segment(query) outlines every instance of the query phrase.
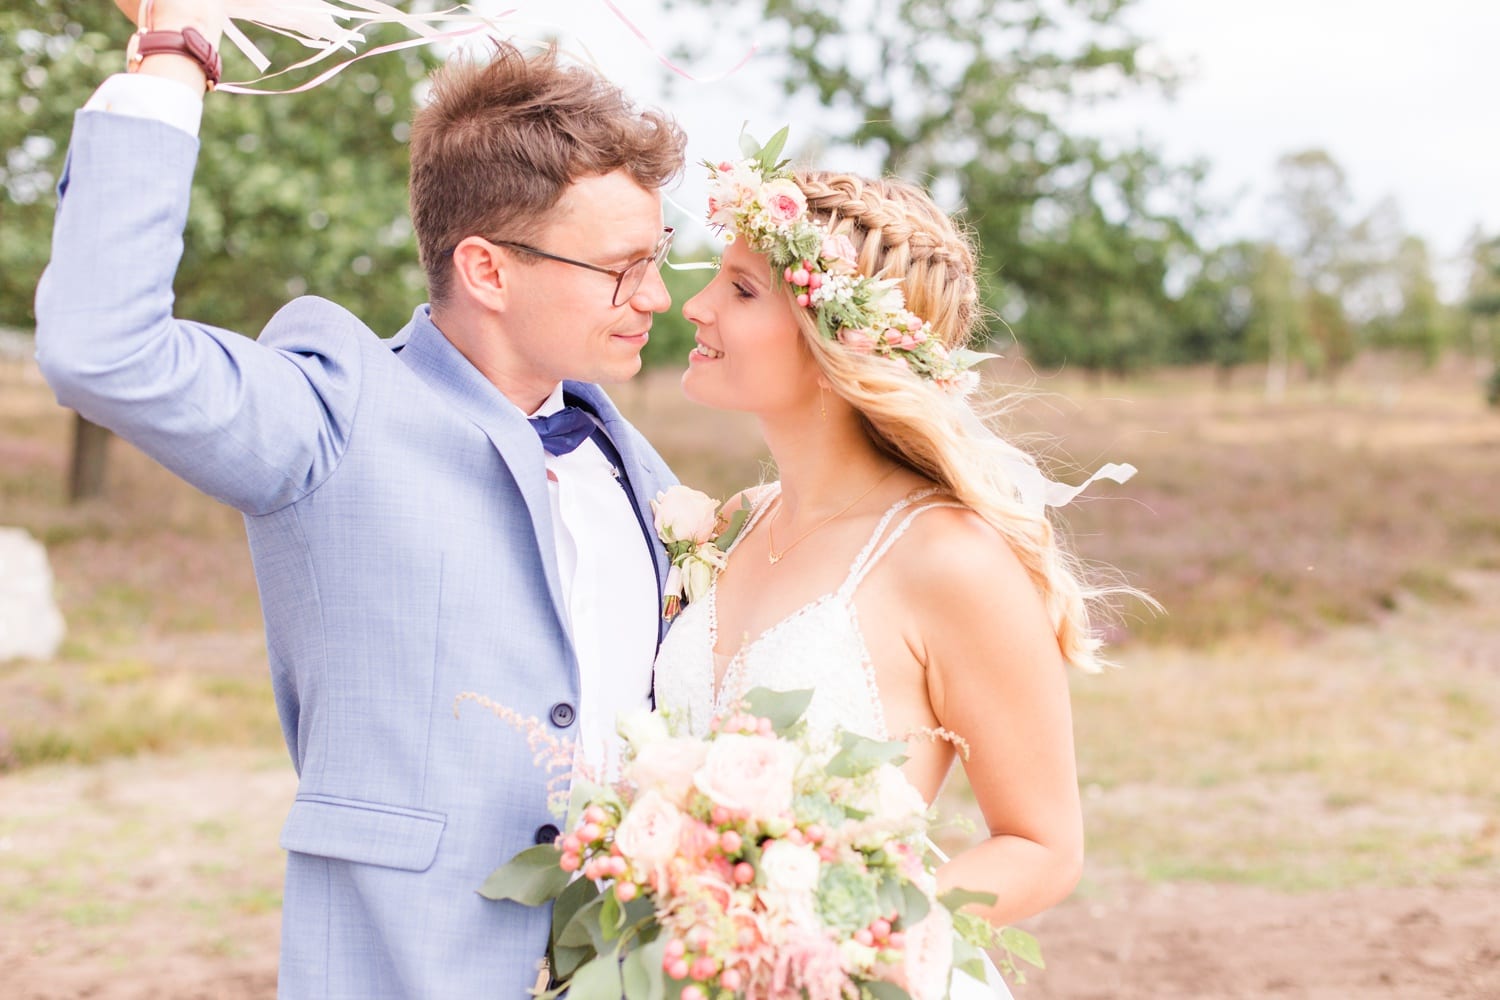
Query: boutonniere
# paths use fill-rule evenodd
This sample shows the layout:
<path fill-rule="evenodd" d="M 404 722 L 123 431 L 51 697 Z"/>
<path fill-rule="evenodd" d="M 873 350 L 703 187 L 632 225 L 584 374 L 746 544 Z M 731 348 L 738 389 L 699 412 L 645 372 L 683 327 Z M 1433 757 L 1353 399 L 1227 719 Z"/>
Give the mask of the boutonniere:
<path fill-rule="evenodd" d="M 705 594 L 727 562 L 727 550 L 744 525 L 750 509 L 748 500 L 742 499 L 740 508 L 727 515 L 718 500 L 684 485 L 674 485 L 651 501 L 655 528 L 668 553 L 670 564 L 663 600 L 663 618 L 669 622 L 678 614 L 685 603 L 697 600 Z"/>

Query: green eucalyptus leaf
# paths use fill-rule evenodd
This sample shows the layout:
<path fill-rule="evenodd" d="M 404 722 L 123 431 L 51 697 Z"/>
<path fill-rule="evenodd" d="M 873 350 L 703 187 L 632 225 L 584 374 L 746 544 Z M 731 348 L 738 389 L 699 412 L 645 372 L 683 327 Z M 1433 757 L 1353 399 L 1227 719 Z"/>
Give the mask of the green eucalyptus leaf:
<path fill-rule="evenodd" d="M 580 947 L 588 945 L 602 952 L 604 943 L 600 918 L 607 894 L 602 894 L 579 908 L 558 936 L 559 946 Z"/>
<path fill-rule="evenodd" d="M 982 981 L 987 977 L 982 952 L 972 944 L 958 937 L 954 942 L 954 953 L 953 966 L 955 970 L 964 972 Z"/>
<path fill-rule="evenodd" d="M 839 777 L 856 777 L 873 771 L 882 764 L 899 764 L 905 760 L 906 744 L 901 741 L 876 741 L 848 732 L 841 734 L 841 749 L 830 761 L 825 769 L 828 774 Z"/>
<path fill-rule="evenodd" d="M 799 721 L 805 713 L 813 695 L 812 689 L 777 691 L 762 687 L 756 687 L 747 692 L 744 699 L 749 712 L 756 716 L 769 719 L 777 733 L 781 733 Z"/>
<path fill-rule="evenodd" d="M 993 893 L 970 890 L 962 888 L 955 888 L 943 893 L 938 897 L 939 902 L 952 911 L 956 911 L 965 906 L 975 904 L 986 906 L 992 906 L 997 900 L 997 896 Z"/>
<path fill-rule="evenodd" d="M 623 992 L 620 964 L 617 952 L 612 950 L 598 956 L 577 970 L 568 984 L 568 1000 L 620 1000 Z"/>
<path fill-rule="evenodd" d="M 919 888 L 910 882 L 902 881 L 901 886 L 902 902 L 900 909 L 902 925 L 909 928 L 924 919 L 930 911 L 931 903 L 926 894 Z"/>
<path fill-rule="evenodd" d="M 579 909 L 591 902 L 600 894 L 597 884 L 590 879 L 578 878 L 571 882 L 558 896 L 553 904 L 551 941 L 555 945 L 561 932 L 571 921 Z"/>
<path fill-rule="evenodd" d="M 868 981 L 860 984 L 864 993 L 874 1000 L 912 1000 L 911 995 L 905 990 L 895 984 L 882 981 Z"/>
<path fill-rule="evenodd" d="M 751 512 L 751 506 L 747 496 L 741 495 L 741 505 L 730 516 L 726 528 L 715 539 L 714 544 L 722 551 L 727 551 L 742 530 Z"/>
<path fill-rule="evenodd" d="M 570 976 L 585 962 L 593 958 L 597 953 L 593 946 L 590 944 L 576 947 L 555 945 L 551 954 L 554 973 L 559 979 L 565 979 Z"/>
<path fill-rule="evenodd" d="M 741 152 L 744 158 L 753 160 L 758 159 L 762 148 L 760 143 L 743 127 L 739 136 L 739 144 Z"/>
<path fill-rule="evenodd" d="M 759 152 L 759 157 L 764 173 L 769 174 L 774 172 L 779 162 L 780 155 L 786 143 L 789 132 L 789 126 L 784 126 L 769 139 Z"/>
<path fill-rule="evenodd" d="M 622 971 L 625 1000 L 664 1000 L 665 992 L 663 961 L 667 941 L 667 937 L 661 937 L 631 951 L 623 963 Z"/>
<path fill-rule="evenodd" d="M 493 900 L 511 900 L 532 906 L 540 905 L 557 897 L 571 881 L 571 875 L 558 867 L 561 851 L 550 843 L 526 849 L 490 874 L 478 891 L 480 895 Z"/>
<path fill-rule="evenodd" d="M 599 916 L 599 925 L 605 941 L 613 941 L 619 936 L 623 916 L 618 898 L 613 891 L 606 891 L 602 893 L 603 901 Z"/>
<path fill-rule="evenodd" d="M 903 904 L 902 885 L 903 880 L 898 876 L 891 873 L 882 878 L 877 888 L 877 897 L 883 914 L 888 914 L 894 912 L 899 913 Z"/>
<path fill-rule="evenodd" d="M 965 348 L 961 348 L 950 352 L 950 359 L 959 369 L 967 369 L 984 361 L 999 358 L 999 354 L 975 351 Z"/>

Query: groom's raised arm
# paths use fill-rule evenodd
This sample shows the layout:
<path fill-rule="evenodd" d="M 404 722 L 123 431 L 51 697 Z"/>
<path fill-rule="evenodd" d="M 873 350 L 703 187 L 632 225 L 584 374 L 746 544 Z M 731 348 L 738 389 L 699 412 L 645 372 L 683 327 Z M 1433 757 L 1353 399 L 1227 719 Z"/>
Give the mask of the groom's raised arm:
<path fill-rule="evenodd" d="M 198 145 L 195 132 L 204 73 L 185 56 L 157 55 L 144 61 L 139 75 L 113 77 L 77 115 L 59 191 L 51 260 L 39 286 L 36 301 L 38 363 L 61 403 L 126 438 L 199 488 L 251 514 L 274 510 L 314 489 L 338 462 L 353 414 L 359 378 L 358 321 L 338 307 L 311 299 L 297 305 L 296 323 L 308 336 L 291 336 L 286 349 L 272 349 L 234 333 L 174 318 L 172 282 L 179 262 Z M 158 3 L 154 27 L 173 28 L 205 21 L 196 5 Z M 202 29 L 217 42 L 219 17 Z"/>

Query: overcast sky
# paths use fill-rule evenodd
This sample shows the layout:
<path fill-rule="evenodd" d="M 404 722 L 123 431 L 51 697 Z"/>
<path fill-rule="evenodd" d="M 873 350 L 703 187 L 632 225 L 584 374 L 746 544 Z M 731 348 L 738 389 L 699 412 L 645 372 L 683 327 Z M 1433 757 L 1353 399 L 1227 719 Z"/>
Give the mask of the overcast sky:
<path fill-rule="evenodd" d="M 1211 163 L 1210 194 L 1239 206 L 1220 232 L 1224 236 L 1261 236 L 1260 222 L 1278 155 L 1318 145 L 1329 150 L 1348 172 L 1360 211 L 1388 195 L 1397 198 L 1407 228 L 1430 240 L 1435 257 L 1454 259 L 1476 224 L 1495 234 L 1500 224 L 1500 0 L 1139 0 L 1128 20 L 1163 55 L 1186 71 L 1187 80 L 1171 101 L 1155 97 L 1126 98 L 1078 121 L 1087 132 L 1124 137 L 1141 134 L 1176 161 L 1202 157 Z M 791 120 L 800 132 L 816 130 L 816 109 L 791 107 L 768 81 L 765 59 L 753 58 L 747 68 L 723 81 L 665 88 L 655 59 L 598 0 L 522 0 L 519 21 L 562 23 L 607 71 L 644 102 L 668 106 L 689 131 L 691 160 L 731 153 L 742 121 L 759 137 Z M 620 8 L 663 49 L 689 35 L 702 50 L 682 66 L 703 75 L 721 71 L 747 51 L 752 39 L 694 24 L 687 13 L 664 14 L 660 0 L 616 0 Z M 691 170 L 677 197 L 695 212 L 703 199 L 697 171 Z"/>

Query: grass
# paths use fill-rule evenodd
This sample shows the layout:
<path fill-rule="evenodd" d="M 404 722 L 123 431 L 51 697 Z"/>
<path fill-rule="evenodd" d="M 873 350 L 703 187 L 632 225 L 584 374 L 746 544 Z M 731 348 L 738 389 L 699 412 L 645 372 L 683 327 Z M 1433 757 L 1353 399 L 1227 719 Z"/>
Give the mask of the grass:
<path fill-rule="evenodd" d="M 1222 393 L 1198 373 L 1174 373 L 1100 388 L 1069 378 L 1045 379 L 1011 417 L 1014 433 L 1049 441 L 1054 470 L 1068 480 L 1104 461 L 1133 461 L 1142 471 L 1128 486 L 1101 485 L 1065 512 L 1068 531 L 1083 558 L 1115 567 L 1166 605 L 1161 617 L 1130 608 L 1112 638 L 1124 670 L 1074 679 L 1076 732 L 1093 864 L 1151 879 L 1211 879 L 1291 889 L 1500 878 L 1500 665 L 1500 517 L 1493 497 L 1500 419 L 1452 372 L 1408 385 L 1399 400 L 1351 382 L 1336 396 L 1311 388 L 1269 407 L 1250 386 Z M 71 635 L 56 662 L 0 664 L 0 770 L 66 762 L 99 763 L 145 752 L 169 755 L 219 745 L 277 748 L 281 737 L 267 683 L 255 588 L 238 515 L 188 488 L 120 441 L 114 444 L 107 499 L 69 508 L 61 496 L 69 423 L 34 377 L 0 372 L 0 464 L 0 518 L 47 541 Z M 616 397 L 688 483 L 722 496 L 763 477 L 766 457 L 749 419 L 688 408 L 665 373 L 622 387 Z M 230 906 L 252 912 L 275 905 L 255 886 Z M 227 843 L 212 818 L 195 832 L 204 843 Z M 104 921 L 111 910 L 91 911 L 72 893 L 80 908 L 69 920 Z M 973 810 L 956 779 L 948 804 Z M 2 905 L 22 905 L 19 888 Z"/>

